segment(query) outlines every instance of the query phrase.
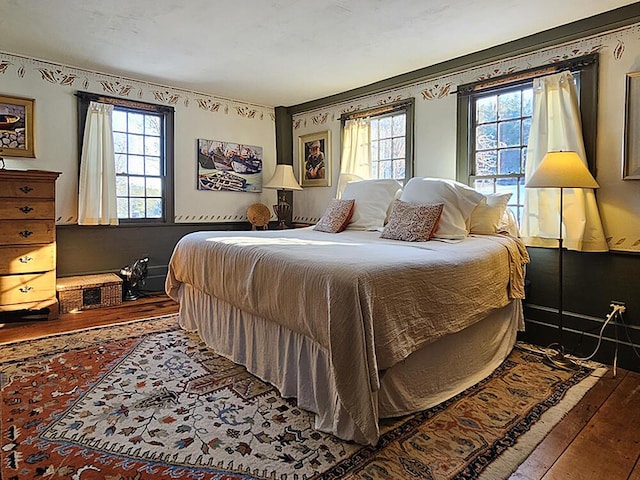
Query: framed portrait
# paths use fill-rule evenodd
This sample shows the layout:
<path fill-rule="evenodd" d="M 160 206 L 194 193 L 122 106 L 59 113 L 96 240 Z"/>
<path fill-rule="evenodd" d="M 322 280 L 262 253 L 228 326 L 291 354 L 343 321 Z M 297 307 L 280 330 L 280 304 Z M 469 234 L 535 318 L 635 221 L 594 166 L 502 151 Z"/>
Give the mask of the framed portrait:
<path fill-rule="evenodd" d="M 317 133 L 299 136 L 299 182 L 301 186 L 306 187 L 318 186 L 323 187 L 331 186 L 330 130 Z"/>
<path fill-rule="evenodd" d="M 623 176 L 623 180 L 640 180 L 640 72 L 626 74 L 626 94 L 625 117 L 624 133 Z"/>
<path fill-rule="evenodd" d="M 35 158 L 34 135 L 34 99 L 6 96 L 0 95 L 0 157 L 28 157 Z"/>

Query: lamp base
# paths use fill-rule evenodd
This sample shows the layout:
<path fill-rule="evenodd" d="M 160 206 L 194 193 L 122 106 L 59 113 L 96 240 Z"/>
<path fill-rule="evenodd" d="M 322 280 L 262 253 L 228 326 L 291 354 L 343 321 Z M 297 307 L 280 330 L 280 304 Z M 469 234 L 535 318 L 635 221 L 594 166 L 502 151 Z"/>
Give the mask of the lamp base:
<path fill-rule="evenodd" d="M 570 371 L 580 370 L 580 366 L 567 356 L 564 351 L 564 347 L 558 344 L 552 344 L 547 349 L 546 355 L 542 362 L 550 367 Z"/>
<path fill-rule="evenodd" d="M 273 208 L 278 220 L 277 229 L 285 229 L 287 228 L 286 224 L 286 220 L 291 211 L 291 207 L 284 199 L 284 197 L 282 197 L 279 203 L 273 206 Z"/>

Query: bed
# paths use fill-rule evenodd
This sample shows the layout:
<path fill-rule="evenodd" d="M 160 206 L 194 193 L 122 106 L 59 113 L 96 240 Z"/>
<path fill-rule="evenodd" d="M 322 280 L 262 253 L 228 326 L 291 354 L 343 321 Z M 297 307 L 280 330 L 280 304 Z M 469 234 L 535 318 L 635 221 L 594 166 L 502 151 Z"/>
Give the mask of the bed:
<path fill-rule="evenodd" d="M 276 387 L 284 397 L 294 397 L 300 407 L 315 413 L 315 428 L 363 444 L 375 444 L 380 434 L 379 420 L 422 410 L 446 400 L 489 375 L 507 356 L 524 324 L 522 312 L 526 251 L 519 239 L 503 234 L 465 236 L 461 239 L 435 239 L 425 242 L 407 242 L 381 238 L 380 231 L 345 230 L 340 233 L 325 233 L 311 227 L 291 230 L 236 232 L 197 232 L 184 236 L 173 250 L 166 282 L 166 293 L 180 303 L 180 327 L 197 332 L 207 345 Z"/>

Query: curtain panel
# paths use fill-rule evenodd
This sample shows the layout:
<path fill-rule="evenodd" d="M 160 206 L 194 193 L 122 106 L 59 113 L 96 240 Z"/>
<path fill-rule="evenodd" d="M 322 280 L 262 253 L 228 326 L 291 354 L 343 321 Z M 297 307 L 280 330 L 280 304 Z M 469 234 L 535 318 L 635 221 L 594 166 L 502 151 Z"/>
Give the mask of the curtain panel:
<path fill-rule="evenodd" d="M 116 182 L 112 122 L 113 105 L 105 104 L 91 101 L 87 114 L 83 139 L 79 181 L 78 212 L 78 225 L 118 225 L 116 190 Z"/>
<path fill-rule="evenodd" d="M 531 128 L 528 142 L 525 175 L 525 184 L 541 162 L 546 153 L 550 151 L 575 151 L 586 164 L 586 159 L 577 93 L 573 75 L 566 71 L 534 79 L 533 83 L 534 101 Z M 563 198 L 562 238 L 566 248 L 572 250 L 599 252 L 608 250 L 593 189 L 575 189 L 565 188 Z M 524 211 L 520 233 L 526 245 L 557 248 L 559 235 L 560 201 L 560 190 L 555 188 L 525 189 Z"/>
<path fill-rule="evenodd" d="M 343 129 L 343 137 L 340 170 L 336 197 L 340 198 L 342 193 L 348 182 L 353 181 L 371 179 L 370 142 L 370 123 L 368 118 L 347 119 Z"/>

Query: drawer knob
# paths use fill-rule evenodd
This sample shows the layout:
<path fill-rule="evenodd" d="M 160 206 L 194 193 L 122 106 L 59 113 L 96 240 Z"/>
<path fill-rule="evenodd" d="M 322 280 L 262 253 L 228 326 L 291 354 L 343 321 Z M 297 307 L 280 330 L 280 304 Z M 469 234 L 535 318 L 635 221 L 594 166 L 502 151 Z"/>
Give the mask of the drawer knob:
<path fill-rule="evenodd" d="M 26 264 L 33 260 L 33 258 L 27 255 L 24 256 L 19 258 L 19 261 L 24 264 Z"/>
<path fill-rule="evenodd" d="M 29 237 L 34 233 L 33 231 L 25 230 L 20 232 L 19 231 L 19 235 L 24 238 L 28 238 Z"/>
<path fill-rule="evenodd" d="M 19 288 L 19 290 L 23 293 L 29 293 L 33 288 L 33 287 L 26 285 Z"/>
<path fill-rule="evenodd" d="M 33 191 L 33 188 L 29 186 L 22 186 L 24 187 L 20 187 L 19 190 L 26 194 L 31 193 L 29 192 Z"/>
<path fill-rule="evenodd" d="M 24 207 L 19 207 L 19 210 L 26 214 L 27 214 L 34 210 L 32 207 L 28 206 L 22 206 Z"/>

